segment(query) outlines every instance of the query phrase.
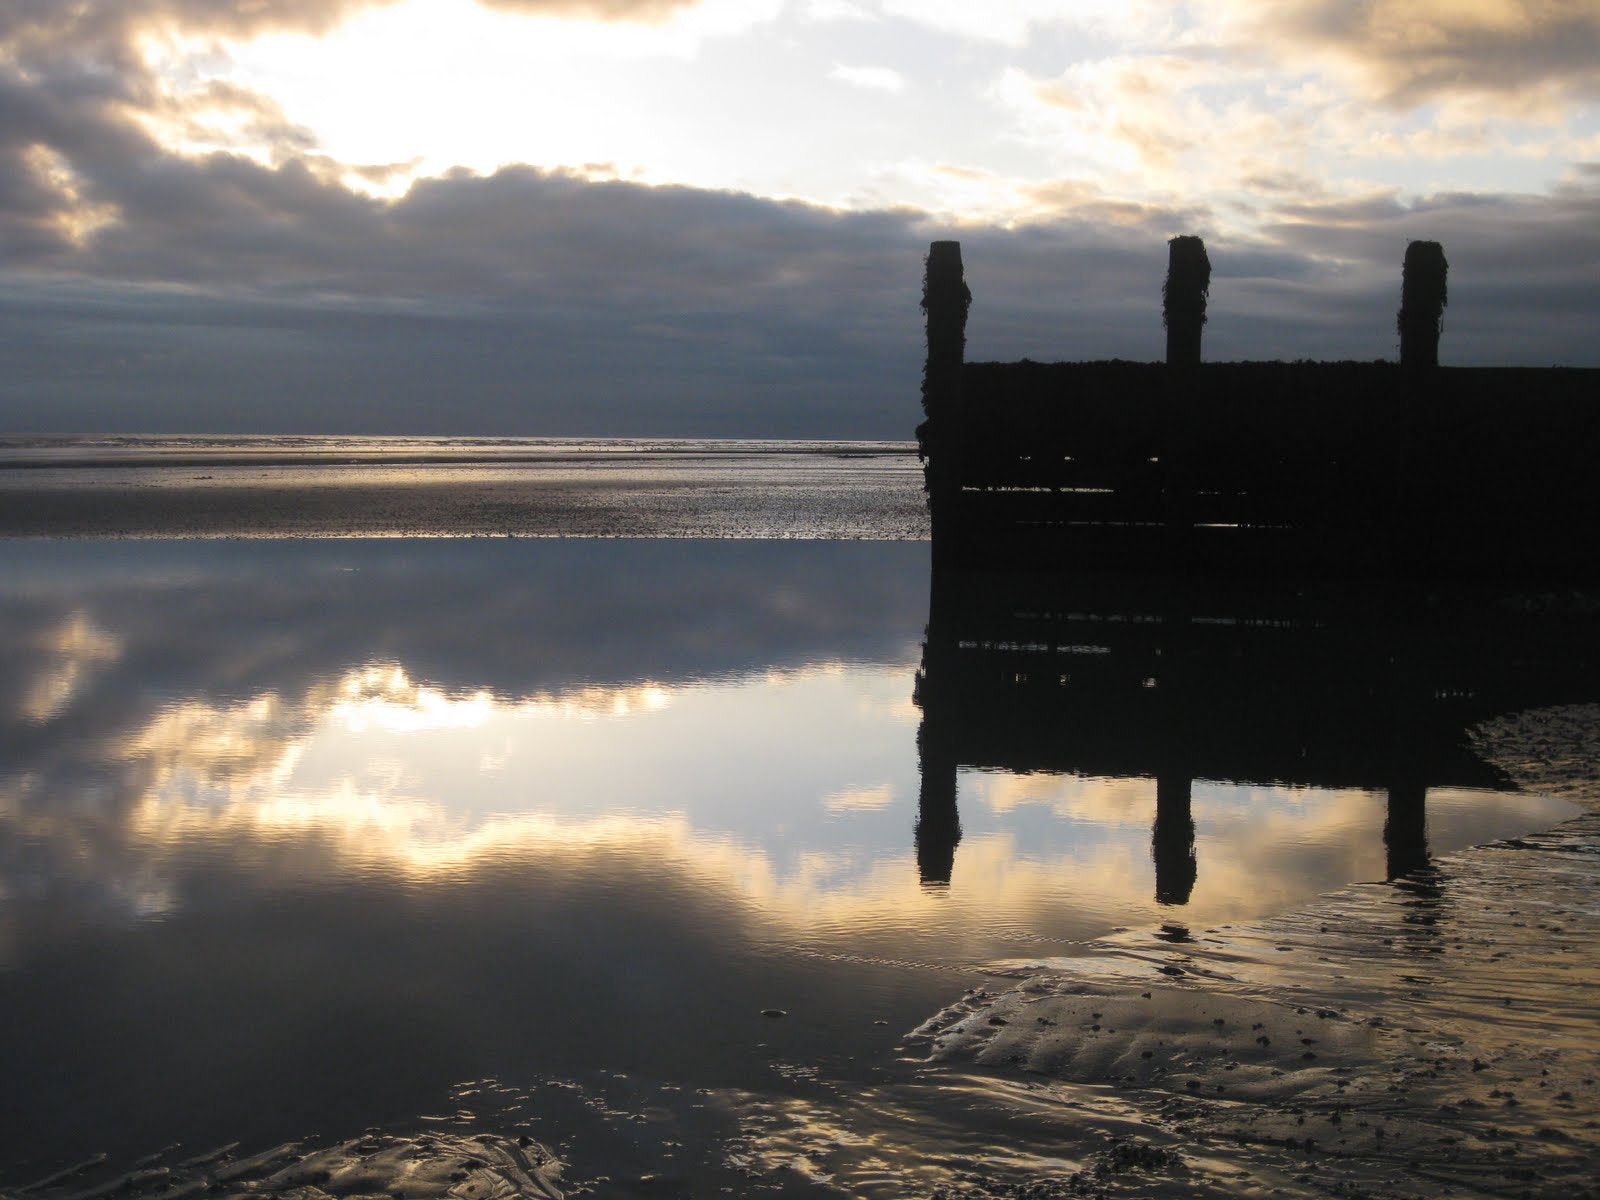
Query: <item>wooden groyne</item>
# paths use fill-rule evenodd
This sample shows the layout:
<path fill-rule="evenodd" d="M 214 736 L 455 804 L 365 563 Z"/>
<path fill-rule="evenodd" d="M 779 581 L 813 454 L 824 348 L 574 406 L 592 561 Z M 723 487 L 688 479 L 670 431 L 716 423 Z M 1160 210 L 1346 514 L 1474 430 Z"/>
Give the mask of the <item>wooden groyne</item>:
<path fill-rule="evenodd" d="M 1399 362 L 1203 362 L 1200 357 L 1211 266 L 1200 238 L 1173 238 L 1163 309 L 1168 344 L 1166 362 L 966 362 L 965 335 L 970 299 L 958 242 L 931 245 L 924 286 L 928 349 L 922 389 L 925 420 L 918 428 L 938 559 L 945 562 L 1218 569 L 1406 573 L 1555 573 L 1591 577 L 1600 572 L 1593 474 L 1600 438 L 1600 373 L 1593 369 L 1453 368 L 1438 363 L 1442 314 L 1447 302 L 1445 257 L 1437 243 L 1413 242 L 1406 255 L 1398 328 Z"/>

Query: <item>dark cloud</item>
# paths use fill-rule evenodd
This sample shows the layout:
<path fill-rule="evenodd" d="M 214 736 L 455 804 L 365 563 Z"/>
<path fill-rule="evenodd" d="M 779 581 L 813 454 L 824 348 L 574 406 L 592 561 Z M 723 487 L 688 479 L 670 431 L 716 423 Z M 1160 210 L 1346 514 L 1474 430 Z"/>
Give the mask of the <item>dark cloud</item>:
<path fill-rule="evenodd" d="M 1294 219 L 1268 226 L 1264 232 L 1282 253 L 1330 263 L 1330 268 L 1304 285 L 1314 289 L 1327 285 L 1339 301 L 1331 316 L 1360 304 L 1369 315 L 1356 327 L 1354 311 L 1349 316 L 1350 357 L 1392 356 L 1394 335 L 1383 305 L 1398 306 L 1399 268 L 1408 240 L 1440 240 L 1450 263 L 1451 292 L 1440 355 L 1456 365 L 1596 365 L 1595 352 L 1582 331 L 1600 304 L 1600 188 L 1591 174 L 1581 173 L 1547 196 L 1524 195 L 1442 194 L 1406 206 L 1389 197 L 1356 204 L 1301 207 L 1284 213 Z M 1287 312 L 1322 300 L 1314 296 L 1283 297 Z"/>
<path fill-rule="evenodd" d="M 1552 98 L 1537 89 L 1590 97 L 1600 96 L 1600 9 L 1590 0 L 1499 0 L 1485 4 L 1388 0 L 1353 5 L 1346 0 L 1295 0 L 1263 6 L 1258 26 L 1274 44 L 1286 40 L 1298 47 L 1331 51 L 1347 58 L 1369 77 L 1384 102 L 1407 107 L 1443 94 L 1489 93 L 1523 104 Z"/>
<path fill-rule="evenodd" d="M 1157 358 L 1162 350 L 1159 297 L 1168 235 L 1193 229 L 1209 234 L 1215 273 L 1205 351 L 1210 358 L 1392 358 L 1400 263 L 1410 238 L 1442 240 L 1453 267 L 1443 354 L 1453 364 L 1594 365 L 1586 319 L 1600 304 L 1600 185 L 1586 175 L 1547 196 L 1439 196 L 1408 206 L 1392 198 L 1287 207 L 1251 242 L 1217 236 L 1198 213 L 1146 213 L 1134 224 L 1064 220 L 1014 228 L 937 229 L 911 213 L 848 214 L 695 189 L 600 183 L 524 168 L 430 181 L 392 205 L 349 193 L 300 164 L 276 168 L 216 155 L 205 161 L 160 160 L 125 193 L 141 217 L 55 254 L 81 277 L 73 286 L 11 283 L 12 338 L 1 348 L 0 401 L 11 429 L 164 429 L 901 437 L 914 425 L 921 349 L 920 271 L 927 240 L 944 233 L 962 238 L 974 296 L 968 347 L 973 358 Z"/>

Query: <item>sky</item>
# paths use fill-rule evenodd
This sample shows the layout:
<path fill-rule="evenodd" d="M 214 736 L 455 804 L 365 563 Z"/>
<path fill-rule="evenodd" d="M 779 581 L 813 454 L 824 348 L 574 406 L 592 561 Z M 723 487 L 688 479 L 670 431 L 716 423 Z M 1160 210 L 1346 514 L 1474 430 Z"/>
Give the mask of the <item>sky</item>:
<path fill-rule="evenodd" d="M 1450 365 L 1600 366 L 1600 2 L 1590 0 L 464 0 L 5 0 L 0 5 L 0 432 L 366 433 L 621 436 L 909 437 L 919 417 L 921 262 L 931 239 L 960 239 L 970 288 L 969 359 L 1159 359 L 1167 238 L 1202 235 L 1213 265 L 1207 359 L 1393 359 L 1401 261 L 1409 239 L 1440 240 L 1452 269 L 1440 358 Z"/>

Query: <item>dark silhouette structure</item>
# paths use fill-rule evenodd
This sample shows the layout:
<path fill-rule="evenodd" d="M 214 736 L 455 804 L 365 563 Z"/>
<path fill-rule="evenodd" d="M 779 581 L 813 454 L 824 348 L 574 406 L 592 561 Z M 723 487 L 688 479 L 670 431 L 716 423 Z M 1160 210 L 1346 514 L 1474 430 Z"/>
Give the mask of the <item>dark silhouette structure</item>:
<path fill-rule="evenodd" d="M 1198 366 L 1201 360 L 1201 333 L 1206 320 L 1205 309 L 1209 291 L 1211 266 L 1202 239 L 1195 236 L 1179 236 L 1169 240 L 1169 265 L 1167 278 L 1163 288 L 1163 319 L 1166 330 L 1166 361 L 1169 366 Z"/>
<path fill-rule="evenodd" d="M 965 325 L 971 300 L 957 242 L 934 242 L 928 257 L 923 299 L 928 341 L 919 442 L 940 561 L 970 564 L 1077 564 L 1120 568 L 1415 575 L 1548 572 L 1600 575 L 1600 523 L 1588 480 L 1600 442 L 1600 371 L 1588 369 L 1447 368 L 1437 361 L 1448 266 L 1437 242 L 1412 242 L 1406 256 L 1399 323 L 1403 362 L 1202 363 L 1199 349 L 1210 279 L 1210 262 L 1199 237 L 1173 238 L 1164 297 L 1167 362 L 966 363 Z"/>
<path fill-rule="evenodd" d="M 1390 879 L 1414 877 L 1429 866 L 1425 801 L 1430 788 L 1507 788 L 1510 783 L 1471 751 L 1463 732 L 1474 723 L 1507 711 L 1600 698 L 1600 619 L 1583 603 L 1547 608 L 1500 584 L 1434 586 L 1410 581 L 1272 580 L 1143 573 L 934 569 L 928 626 L 913 698 L 920 708 L 921 810 L 915 840 L 923 883 L 948 885 L 961 839 L 956 779 L 961 768 L 1152 779 L 1156 796 L 1152 843 L 1158 903 L 1186 904 L 1205 864 L 1196 861 L 1190 799 L 1193 780 L 1361 789 L 1388 796 L 1383 834 Z"/>
<path fill-rule="evenodd" d="M 1401 365 L 1414 373 L 1439 367 L 1438 349 L 1442 328 L 1442 313 L 1448 302 L 1447 291 L 1448 264 L 1439 243 L 1430 241 L 1412 241 L 1407 248 L 1402 270 L 1402 305 L 1397 317 Z"/>
<path fill-rule="evenodd" d="M 972 295 L 966 286 L 959 242 L 950 241 L 932 242 L 925 267 L 923 303 L 927 335 L 927 348 L 922 387 L 922 405 L 926 420 L 918 427 L 919 444 L 937 431 L 953 450 L 936 461 L 924 458 L 930 505 L 939 509 L 946 498 L 958 496 L 962 486 L 959 447 L 962 440 L 965 328 Z"/>

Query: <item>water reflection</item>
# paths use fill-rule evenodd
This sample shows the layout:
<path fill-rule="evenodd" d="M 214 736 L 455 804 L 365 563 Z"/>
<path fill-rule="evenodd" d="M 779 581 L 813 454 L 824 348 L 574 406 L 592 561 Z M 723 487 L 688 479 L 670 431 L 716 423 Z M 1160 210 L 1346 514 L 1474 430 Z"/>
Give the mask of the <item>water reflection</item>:
<path fill-rule="evenodd" d="M 110 560 L 66 546 L 21 551 L 0 619 L 12 665 L 0 818 L 32 866 L 6 882 L 10 892 L 97 891 L 144 915 L 171 914 L 183 890 L 166 865 L 201 846 L 243 857 L 271 845 L 272 871 L 320 879 L 330 869 L 458 878 L 489 862 L 646 842 L 701 882 L 714 879 L 762 922 L 887 953 L 982 958 L 1016 929 L 1042 940 L 1075 938 L 1182 906 L 1198 920 L 1253 916 L 1351 879 L 1411 875 L 1429 862 L 1430 808 L 1451 847 L 1542 818 L 1536 801 L 1472 795 L 1503 783 L 1461 744 L 1464 725 L 1491 712 L 1583 694 L 1588 674 L 1572 629 L 1484 599 L 1333 591 L 1222 590 L 1160 580 L 940 574 L 923 601 L 924 546 L 693 544 L 551 542 L 527 548 L 402 545 L 113 548 Z M 709 579 L 735 600 L 707 606 L 696 584 Z M 279 850 L 310 838 L 320 849 L 297 857 Z"/>
<path fill-rule="evenodd" d="M 950 995 L 953 973 L 1005 956 L 1058 954 L 1117 925 L 1244 918 L 1283 909 L 1345 882 L 1410 872 L 1428 851 L 1547 824 L 1562 806 L 1475 790 L 1498 782 L 1453 740 L 1461 718 L 1524 694 L 1499 684 L 1453 699 L 1485 655 L 1428 641 L 1436 721 L 1394 701 L 1403 689 L 1351 646 L 1403 644 L 1373 616 L 1354 629 L 1276 609 L 1193 606 L 1179 629 L 1155 603 L 1102 584 L 980 581 L 929 587 L 927 546 L 889 543 L 5 543 L 0 601 L 0 1035 L 6 1074 L 35 1082 L 0 1101 L 0 1161 L 184 1141 L 266 1141 L 318 1128 L 329 1135 L 429 1109 L 458 1080 L 606 1070 L 682 1085 L 781 1086 L 785 1063 L 859 1072 Z"/>
<path fill-rule="evenodd" d="M 1104 777 L 1152 781 L 1154 810 L 1150 841 L 1154 900 L 1161 907 L 1190 905 L 1201 873 L 1196 850 L 1195 794 L 1219 783 L 1274 787 L 1281 797 L 1314 792 L 1325 814 L 1382 796 L 1383 879 L 1413 876 L 1429 867 L 1429 808 L 1457 809 L 1462 789 L 1501 789 L 1507 782 L 1465 748 L 1465 728 L 1504 711 L 1590 698 L 1600 647 L 1587 605 L 1564 605 L 1551 596 L 1462 586 L 1285 584 L 1084 573 L 965 571 L 941 568 L 932 574 L 928 627 L 914 695 L 923 717 L 918 739 L 921 774 L 918 869 L 926 887 L 950 885 L 963 832 L 956 792 L 963 771 L 1065 779 Z M 1221 842 L 1224 855 L 1260 841 L 1283 851 L 1313 834 L 1337 843 L 1334 831 L 1313 819 L 1299 837 L 1238 828 Z M 1260 861 L 1248 877 L 1252 887 L 1286 870 L 1286 863 Z"/>

